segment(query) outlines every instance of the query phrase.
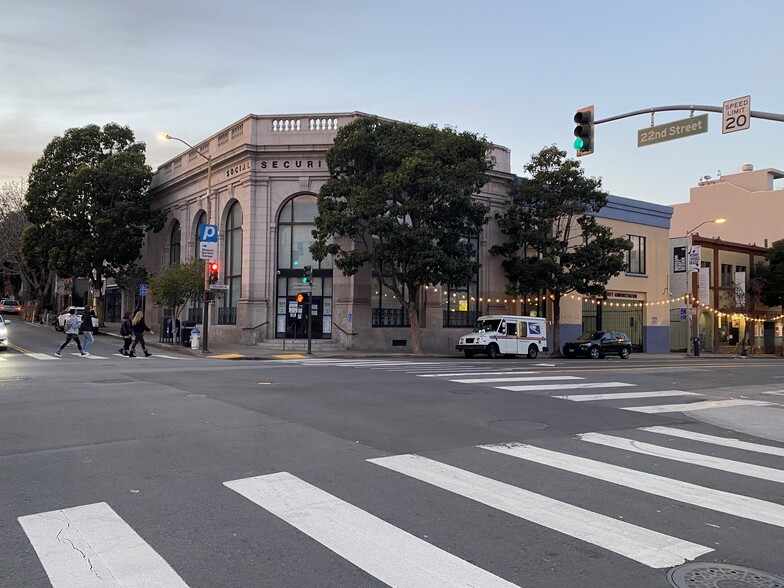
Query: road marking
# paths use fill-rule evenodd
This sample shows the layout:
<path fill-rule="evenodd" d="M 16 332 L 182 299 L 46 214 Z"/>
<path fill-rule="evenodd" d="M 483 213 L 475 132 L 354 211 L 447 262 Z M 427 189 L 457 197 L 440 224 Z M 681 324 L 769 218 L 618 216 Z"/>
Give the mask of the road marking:
<path fill-rule="evenodd" d="M 749 451 L 780 456 L 784 457 L 784 448 L 776 447 L 741 441 L 734 438 L 728 438 L 704 434 L 670 427 L 660 426 L 653 426 L 651 427 L 642 427 L 640 430 L 697 441 Z"/>
<path fill-rule="evenodd" d="M 597 479 L 659 496 L 748 519 L 777 526 L 784 527 L 784 506 L 750 497 L 717 490 L 661 476 L 571 455 L 556 452 L 524 444 L 501 444 L 499 445 L 480 445 L 481 448 Z"/>
<path fill-rule="evenodd" d="M 676 390 L 669 390 L 665 391 L 645 392 L 612 393 L 602 394 L 565 395 L 555 396 L 551 397 L 567 400 L 580 402 L 581 401 L 612 400 L 631 398 L 643 398 L 665 396 L 681 396 L 685 395 L 692 396 L 700 396 L 699 393 Z"/>
<path fill-rule="evenodd" d="M 534 371 L 497 371 L 493 372 L 469 372 L 447 373 L 425 374 L 419 374 L 419 377 L 429 378 L 430 377 L 455 377 L 481 375 L 517 375 L 536 374 L 541 373 Z"/>
<path fill-rule="evenodd" d="M 740 462 L 722 458 L 678 450 L 634 440 L 597 433 L 584 433 L 576 435 L 578 438 L 588 442 L 651 456 L 700 466 L 737 474 L 780 483 L 784 483 L 784 471 L 757 465 Z"/>
<path fill-rule="evenodd" d="M 241 359 L 247 357 L 246 355 L 233 353 L 228 353 L 226 354 L 210 355 L 206 358 L 213 359 Z"/>
<path fill-rule="evenodd" d="M 31 353 L 26 353 L 27 356 L 38 360 L 42 360 L 46 361 L 51 360 L 60 360 L 57 356 L 40 353 Z"/>
<path fill-rule="evenodd" d="M 636 384 L 625 383 L 621 382 L 609 382 L 597 383 L 576 383 L 554 384 L 532 385 L 510 386 L 501 386 L 496 388 L 511 391 L 533 391 L 554 390 L 577 389 L 594 389 L 620 387 L 634 387 Z"/>
<path fill-rule="evenodd" d="M 481 378 L 461 379 L 450 380 L 451 382 L 468 384 L 479 383 L 490 383 L 513 382 L 524 382 L 570 380 L 582 380 L 586 378 L 575 376 L 539 376 L 527 377 L 524 376 L 520 377 Z"/>
<path fill-rule="evenodd" d="M 584 509 L 504 483 L 420 456 L 409 454 L 366 460 L 379 465 L 417 479 L 534 523 L 604 548 L 654 568 L 663 568 L 681 564 L 713 550 L 707 547 L 682 540 Z"/>
<path fill-rule="evenodd" d="M 143 586 L 147 588 L 178 588 L 187 586 L 178 575 L 158 553 L 154 550 L 104 502 L 24 516 L 18 519 L 34 548 L 54 588 L 98 588 L 126 586 Z"/>
<path fill-rule="evenodd" d="M 757 406 L 770 405 L 771 403 L 763 401 L 748 400 L 742 399 L 731 399 L 729 400 L 712 400 L 681 404 L 660 405 L 636 407 L 622 407 L 622 410 L 626 410 L 650 414 L 693 411 L 734 406 Z"/>
<path fill-rule="evenodd" d="M 233 490 L 277 516 L 363 570 L 392 587 L 405 587 L 424 586 L 436 588 L 466 588 L 479 586 L 491 588 L 513 588 L 515 585 L 404 531 L 286 472 L 224 482 L 225 486 Z"/>

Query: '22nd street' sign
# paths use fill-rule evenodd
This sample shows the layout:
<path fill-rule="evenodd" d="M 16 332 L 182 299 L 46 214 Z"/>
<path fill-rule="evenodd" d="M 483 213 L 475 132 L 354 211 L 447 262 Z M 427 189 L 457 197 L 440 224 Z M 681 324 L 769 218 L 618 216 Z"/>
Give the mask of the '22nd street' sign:
<path fill-rule="evenodd" d="M 637 135 L 637 147 L 646 146 L 666 141 L 683 138 L 708 132 L 708 114 L 675 121 L 662 125 L 655 126 L 644 129 L 638 130 Z"/>

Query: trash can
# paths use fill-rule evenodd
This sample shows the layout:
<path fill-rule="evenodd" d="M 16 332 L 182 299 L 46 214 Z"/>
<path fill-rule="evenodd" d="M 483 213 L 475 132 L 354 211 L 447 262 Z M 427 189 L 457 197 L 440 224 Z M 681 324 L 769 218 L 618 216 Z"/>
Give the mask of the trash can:
<path fill-rule="evenodd" d="M 194 327 L 181 327 L 180 332 L 180 340 L 183 346 L 190 347 L 191 345 L 190 338 L 191 340 L 191 333 Z"/>
<path fill-rule="evenodd" d="M 700 356 L 700 339 L 698 338 L 694 338 L 693 343 L 693 354 L 695 357 Z"/>

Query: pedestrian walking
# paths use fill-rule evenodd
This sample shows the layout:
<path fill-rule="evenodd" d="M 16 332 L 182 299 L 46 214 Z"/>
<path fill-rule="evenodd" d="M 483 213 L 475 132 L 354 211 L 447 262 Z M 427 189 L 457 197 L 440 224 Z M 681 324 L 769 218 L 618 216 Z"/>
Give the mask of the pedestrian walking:
<path fill-rule="evenodd" d="M 75 309 L 71 308 L 68 316 L 65 322 L 65 327 L 66 339 L 54 354 L 61 358 L 64 347 L 69 344 L 71 340 L 75 341 L 81 355 L 82 356 L 88 355 L 82 348 L 80 340 L 78 335 L 81 322 L 79 318 L 75 314 Z"/>
<path fill-rule="evenodd" d="M 84 308 L 81 319 L 81 323 L 79 329 L 84 338 L 82 349 L 85 353 L 90 349 L 94 341 L 94 331 L 92 319 L 95 315 L 90 306 L 86 305 Z"/>
<path fill-rule="evenodd" d="M 130 349 L 129 357 L 135 357 L 135 349 L 138 343 L 139 344 L 144 352 L 146 358 L 152 355 L 148 352 L 145 345 L 144 336 L 145 331 L 152 333 L 151 329 L 146 324 L 144 320 L 144 316 L 142 311 L 137 311 L 134 316 L 131 322 L 134 339 Z"/>
<path fill-rule="evenodd" d="M 131 345 L 133 337 L 133 333 L 131 319 L 131 312 L 125 312 L 121 323 L 120 334 L 123 339 L 123 347 L 118 350 L 124 356 L 129 355 L 129 349 Z"/>

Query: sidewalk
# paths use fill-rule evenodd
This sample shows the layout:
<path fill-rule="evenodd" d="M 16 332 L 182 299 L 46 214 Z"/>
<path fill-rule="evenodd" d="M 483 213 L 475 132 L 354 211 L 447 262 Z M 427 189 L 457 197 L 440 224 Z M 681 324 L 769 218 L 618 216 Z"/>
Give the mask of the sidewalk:
<path fill-rule="evenodd" d="M 283 349 L 273 344 L 252 346 L 239 344 L 208 342 L 210 352 L 204 353 L 199 349 L 195 350 L 180 344 L 159 342 L 160 334 L 157 330 L 154 335 L 145 334 L 145 343 L 152 349 L 164 350 L 168 353 L 179 353 L 186 356 L 210 357 L 215 359 L 258 360 L 284 359 L 298 357 L 308 357 L 307 352 L 300 347 L 305 340 L 298 340 L 296 349 Z M 634 353 L 631 359 L 656 361 L 678 359 L 694 362 L 717 360 L 755 361 L 761 359 L 782 359 L 781 356 L 760 354 L 755 357 L 703 352 L 699 357 L 687 356 L 684 351 L 665 354 Z M 385 357 L 397 358 L 413 356 L 409 351 L 387 351 L 318 349 L 318 343 L 314 341 L 312 347 L 312 357 L 331 358 L 368 358 Z M 121 344 L 120 323 L 106 322 L 99 333 L 116 338 Z M 463 358 L 462 354 L 455 351 L 451 353 L 426 352 L 424 357 Z M 547 361 L 565 358 L 553 358 L 548 354 L 541 354 L 537 360 L 525 360 L 529 361 Z"/>

